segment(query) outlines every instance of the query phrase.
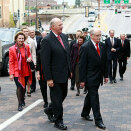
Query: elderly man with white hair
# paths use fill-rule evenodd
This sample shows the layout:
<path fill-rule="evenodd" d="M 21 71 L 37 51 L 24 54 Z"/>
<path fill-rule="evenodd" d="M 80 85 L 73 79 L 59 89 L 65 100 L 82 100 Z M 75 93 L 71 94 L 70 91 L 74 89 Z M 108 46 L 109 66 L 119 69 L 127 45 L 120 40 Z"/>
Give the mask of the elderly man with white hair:
<path fill-rule="evenodd" d="M 68 39 L 66 35 L 62 33 L 63 26 L 63 22 L 58 18 L 53 18 L 50 23 L 50 27 L 51 31 L 46 37 L 44 37 L 41 43 L 41 52 L 40 52 L 42 67 L 44 74 L 44 79 L 48 80 L 47 81 L 47 85 L 48 85 L 50 89 L 51 105 L 47 108 L 44 111 L 48 117 L 48 118 L 51 122 L 55 122 L 54 126 L 59 129 L 63 130 L 67 130 L 67 126 L 63 123 L 63 103 L 67 95 L 68 87 L 68 78 L 70 73 L 69 48 Z"/>
<path fill-rule="evenodd" d="M 92 28 L 90 31 L 90 37 L 91 39 L 82 45 L 80 49 L 79 66 L 80 80 L 80 84 L 82 87 L 87 86 L 88 93 L 87 94 L 85 98 L 84 105 L 81 115 L 84 119 L 88 121 L 92 121 L 92 120 L 89 115 L 90 113 L 91 107 L 93 112 L 95 123 L 95 124 L 98 128 L 105 129 L 107 129 L 106 128 L 103 122 L 100 111 L 99 97 L 98 90 L 101 83 L 102 86 L 103 82 L 103 76 L 104 78 L 104 83 L 107 83 L 108 81 L 108 73 L 107 68 L 108 70 L 107 64 L 107 60 L 106 49 L 104 44 L 100 42 L 101 37 L 101 33 L 100 29 L 96 28 Z"/>

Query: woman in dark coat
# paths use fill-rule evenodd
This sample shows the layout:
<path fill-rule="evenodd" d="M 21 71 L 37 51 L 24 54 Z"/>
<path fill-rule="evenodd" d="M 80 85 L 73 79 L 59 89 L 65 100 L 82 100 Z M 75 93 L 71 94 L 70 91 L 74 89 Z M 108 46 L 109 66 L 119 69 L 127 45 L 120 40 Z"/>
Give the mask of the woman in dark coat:
<path fill-rule="evenodd" d="M 72 73 L 74 70 L 75 74 L 75 79 L 77 90 L 76 96 L 79 96 L 80 94 L 80 90 L 79 75 L 79 63 L 78 65 L 79 61 L 79 51 L 82 44 L 84 43 L 85 39 L 84 35 L 79 35 L 78 39 L 78 43 L 73 45 L 72 47 L 71 56 L 71 63 Z"/>

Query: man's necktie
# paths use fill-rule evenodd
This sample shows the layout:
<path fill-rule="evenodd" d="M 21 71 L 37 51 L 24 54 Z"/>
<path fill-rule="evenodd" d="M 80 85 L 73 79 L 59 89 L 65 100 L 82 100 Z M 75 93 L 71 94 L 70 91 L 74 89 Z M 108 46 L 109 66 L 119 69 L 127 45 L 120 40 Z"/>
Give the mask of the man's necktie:
<path fill-rule="evenodd" d="M 113 39 L 112 37 L 111 40 L 112 46 L 114 46 Z"/>
<path fill-rule="evenodd" d="M 124 44 L 124 40 L 122 40 L 122 48 Z"/>
<path fill-rule="evenodd" d="M 99 56 L 100 56 L 100 50 L 97 42 L 96 45 L 96 49 Z"/>
<path fill-rule="evenodd" d="M 65 47 L 59 34 L 57 37 L 59 41 L 65 50 Z"/>

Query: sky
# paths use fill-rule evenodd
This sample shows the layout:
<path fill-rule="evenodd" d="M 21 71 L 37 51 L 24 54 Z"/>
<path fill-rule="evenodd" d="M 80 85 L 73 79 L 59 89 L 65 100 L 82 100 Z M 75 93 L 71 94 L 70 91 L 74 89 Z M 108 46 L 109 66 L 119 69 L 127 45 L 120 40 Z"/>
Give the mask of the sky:
<path fill-rule="evenodd" d="M 75 0 L 54 0 L 57 1 L 58 4 L 62 4 L 63 1 L 66 2 L 70 3 L 68 4 L 70 5 L 74 5 L 75 4 Z"/>

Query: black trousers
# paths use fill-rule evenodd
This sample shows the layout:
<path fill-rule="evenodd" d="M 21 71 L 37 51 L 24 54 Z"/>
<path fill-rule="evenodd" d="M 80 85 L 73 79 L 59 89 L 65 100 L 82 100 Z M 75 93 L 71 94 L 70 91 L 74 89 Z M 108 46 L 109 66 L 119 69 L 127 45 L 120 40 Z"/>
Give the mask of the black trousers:
<path fill-rule="evenodd" d="M 122 58 L 124 59 L 120 59 L 118 60 L 119 64 L 119 71 L 120 77 L 123 77 L 124 72 L 125 74 L 127 62 L 127 58 Z"/>
<path fill-rule="evenodd" d="M 92 107 L 92 109 L 95 121 L 95 123 L 100 122 L 102 122 L 102 119 L 100 111 L 100 109 L 99 96 L 98 91 L 99 87 L 88 87 L 88 92 L 85 98 L 83 109 L 81 115 L 82 116 L 86 116 L 90 114 L 90 111 Z"/>
<path fill-rule="evenodd" d="M 31 89 L 35 91 L 36 89 L 36 82 L 35 71 L 33 71 L 32 74 L 32 80 Z"/>
<path fill-rule="evenodd" d="M 71 81 L 71 88 L 74 88 L 75 86 L 75 72 L 73 70 Z"/>
<path fill-rule="evenodd" d="M 116 78 L 117 64 L 117 57 L 113 57 L 111 60 L 108 60 L 108 72 L 110 80 L 111 81 L 115 79 Z"/>
<path fill-rule="evenodd" d="M 47 103 L 48 103 L 47 96 L 47 81 L 45 80 L 40 79 L 39 82 L 40 88 L 44 102 Z"/>
<path fill-rule="evenodd" d="M 59 122 L 63 121 L 63 102 L 67 95 L 68 88 L 67 86 L 67 82 L 65 83 L 56 83 L 55 82 L 54 87 L 50 87 L 50 93 L 51 103 L 47 109 L 50 113 L 51 114 L 53 114 L 56 120 L 55 123 L 59 123 Z"/>

